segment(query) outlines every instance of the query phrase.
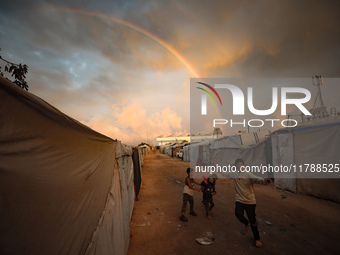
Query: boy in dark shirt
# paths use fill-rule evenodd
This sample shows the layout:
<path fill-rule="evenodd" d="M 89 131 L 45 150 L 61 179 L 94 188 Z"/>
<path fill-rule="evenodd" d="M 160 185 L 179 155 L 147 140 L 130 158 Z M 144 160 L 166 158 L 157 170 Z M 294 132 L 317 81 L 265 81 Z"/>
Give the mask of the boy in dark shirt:
<path fill-rule="evenodd" d="M 211 217 L 208 212 L 213 213 L 211 210 L 214 207 L 213 196 L 214 195 L 216 194 L 215 185 L 217 178 L 217 176 L 216 175 L 212 175 L 208 177 L 210 178 L 206 178 L 202 181 L 201 185 L 203 193 L 203 199 L 202 203 L 204 204 L 206 211 L 206 217 L 209 219 L 211 219 Z M 210 203 L 210 207 L 209 205 Z"/>

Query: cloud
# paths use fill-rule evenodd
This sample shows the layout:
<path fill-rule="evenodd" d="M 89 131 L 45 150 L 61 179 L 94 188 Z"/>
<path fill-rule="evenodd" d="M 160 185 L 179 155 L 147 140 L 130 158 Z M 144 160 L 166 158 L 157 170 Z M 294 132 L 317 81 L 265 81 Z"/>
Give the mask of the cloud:
<path fill-rule="evenodd" d="M 42 48 L 56 55 L 66 57 L 75 51 L 85 51 L 100 55 L 113 63 L 118 63 L 126 68 L 137 70 L 151 69 L 167 72 L 186 68 L 175 57 L 164 49 L 159 43 L 136 31 L 109 19 L 72 12 L 73 9 L 88 10 L 114 17 L 131 23 L 147 31 L 173 47 L 203 76 L 208 77 L 220 75 L 220 77 L 232 76 L 235 70 L 247 76 L 274 76 L 283 71 L 295 77 L 311 76 L 317 71 L 328 77 L 339 77 L 338 66 L 340 62 L 338 46 L 340 42 L 340 34 L 338 30 L 340 20 L 336 17 L 339 5 L 335 0 L 324 3 L 317 1 L 272 1 L 268 3 L 264 1 L 239 2 L 233 1 L 220 1 L 213 5 L 205 1 L 195 1 L 195 5 L 190 1 L 179 2 L 159 1 L 151 1 L 146 4 L 137 2 L 106 4 L 79 4 L 75 3 L 71 6 L 59 1 L 39 1 L 29 4 L 23 1 L 20 8 L 15 8 L 14 4 L 6 3 L 0 16 L 3 30 L 11 31 L 10 37 L 18 44 L 17 36 L 21 35 L 31 47 Z M 67 11 L 53 10 L 53 6 L 67 8 L 72 7 Z M 17 20 L 11 20 L 10 16 L 16 16 Z"/>
<path fill-rule="evenodd" d="M 335 1 L 217 1 L 213 3 L 206 1 L 170 1 L 154 0 L 146 2 L 138 1 L 85 1 L 44 0 L 20 1 L 6 1 L 1 5 L 0 16 L 1 56 L 14 62 L 27 64 L 29 68 L 27 79 L 31 92 L 41 97 L 67 114 L 104 132 L 112 137 L 131 142 L 140 140 L 150 133 L 155 136 L 189 129 L 190 95 L 190 79 L 193 75 L 186 66 L 158 42 L 144 34 L 112 20 L 93 15 L 84 15 L 72 10 L 83 10 L 113 17 L 128 22 L 143 29 L 171 46 L 203 77 L 211 78 L 226 77 L 308 77 L 315 75 L 322 75 L 326 77 L 340 77 L 340 51 L 340 21 L 338 17 L 339 3 Z M 333 98 L 336 93 L 332 93 L 328 100 L 336 106 L 339 100 Z M 258 107 L 267 107 L 270 103 L 267 98 Z M 52 10 L 54 7 L 68 9 L 69 11 Z"/>
<path fill-rule="evenodd" d="M 177 115 L 177 113 L 168 107 L 165 108 L 159 112 L 148 114 L 146 108 L 135 102 L 130 104 L 119 107 L 115 106 L 112 107 L 110 112 L 108 112 L 104 115 L 97 115 L 93 117 L 88 121 L 83 121 L 84 124 L 97 131 L 114 139 L 117 139 L 131 145 L 136 145 L 143 141 L 143 142 L 150 141 L 155 137 L 160 135 L 175 134 L 182 133 L 182 118 Z"/>
<path fill-rule="evenodd" d="M 151 29 L 180 51 L 198 70 L 205 77 L 217 76 L 222 77 L 233 77 L 235 68 L 245 76 L 267 77 L 280 76 L 280 72 L 293 77 L 309 77 L 318 72 L 330 77 L 339 77 L 339 70 L 335 67 L 340 64 L 339 52 L 340 34 L 338 30 L 340 23 L 338 17 L 339 4 L 335 1 L 322 2 L 318 1 L 266 1 L 248 1 L 244 2 L 228 1 L 221 1 L 213 5 L 205 1 L 196 1 L 194 7 L 189 0 L 175 5 L 160 1 L 146 13 L 151 17 L 154 25 Z M 176 20 L 172 17 L 177 11 Z M 164 29 L 161 24 L 168 24 Z M 167 9 L 166 13 L 159 11 Z"/>

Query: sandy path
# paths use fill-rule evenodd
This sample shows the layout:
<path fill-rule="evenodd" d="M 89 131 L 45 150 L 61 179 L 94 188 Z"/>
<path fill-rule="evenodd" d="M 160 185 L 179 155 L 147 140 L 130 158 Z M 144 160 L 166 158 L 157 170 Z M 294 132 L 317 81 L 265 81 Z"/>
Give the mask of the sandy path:
<path fill-rule="evenodd" d="M 235 193 L 231 180 L 223 179 L 219 180 L 216 185 L 217 194 L 214 198 L 215 206 L 213 219 L 209 220 L 204 217 L 204 210 L 201 206 L 201 193 L 195 192 L 195 211 L 199 214 L 196 218 L 187 214 L 189 220 L 186 224 L 178 219 L 181 209 L 183 185 L 189 163 L 173 157 L 153 151 L 145 157 L 145 165 L 142 169 L 142 175 L 143 181 L 139 201 L 136 202 L 130 225 L 131 233 L 128 255 L 153 254 L 253 254 L 339 254 L 340 234 L 338 233 L 340 226 L 340 204 L 300 194 L 294 194 L 275 189 L 273 185 L 265 186 L 256 185 L 255 190 L 257 202 L 256 214 L 263 247 L 259 249 L 255 247 L 251 231 L 246 236 L 243 232 L 243 225 L 234 217 Z M 207 232 L 211 232 L 215 238 L 213 245 L 203 246 L 194 241 L 198 237 L 203 237 Z M 267 225 L 265 221 L 269 221 L 273 225 Z M 288 196 L 283 200 L 281 195 Z"/>

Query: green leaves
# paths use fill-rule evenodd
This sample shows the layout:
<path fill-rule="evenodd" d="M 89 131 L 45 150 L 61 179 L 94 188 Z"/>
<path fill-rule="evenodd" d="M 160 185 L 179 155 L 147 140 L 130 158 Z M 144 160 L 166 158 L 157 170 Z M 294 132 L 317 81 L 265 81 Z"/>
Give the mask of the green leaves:
<path fill-rule="evenodd" d="M 13 76 L 15 80 L 14 81 L 10 80 L 12 82 L 17 85 L 23 89 L 28 90 L 29 87 L 26 81 L 25 82 L 26 75 L 28 72 L 28 67 L 25 63 L 23 66 L 20 62 L 20 64 L 16 64 L 8 61 L 2 58 L 1 54 L 0 57 L 0 59 L 6 63 L 4 71 L 10 73 L 12 78 Z M 0 65 L 0 75 L 4 77 L 4 73 L 2 72 L 2 68 Z"/>

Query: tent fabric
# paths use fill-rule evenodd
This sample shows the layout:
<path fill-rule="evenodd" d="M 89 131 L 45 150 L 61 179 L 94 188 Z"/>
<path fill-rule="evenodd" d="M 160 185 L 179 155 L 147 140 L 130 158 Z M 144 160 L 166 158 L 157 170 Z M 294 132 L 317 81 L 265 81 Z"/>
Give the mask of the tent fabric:
<path fill-rule="evenodd" d="M 117 181 L 118 174 L 115 168 L 115 141 L 92 130 L 64 114 L 41 99 L 29 93 L 0 77 L 0 201 L 0 221 L 1 249 L 0 253 L 5 254 L 83 254 L 87 248 L 106 207 L 113 180 Z"/>
<path fill-rule="evenodd" d="M 265 151 L 265 144 L 266 143 L 262 142 L 254 146 L 236 149 L 232 148 L 227 149 L 227 148 L 215 150 L 211 150 L 211 162 L 214 162 L 221 167 L 226 166 L 234 166 L 236 158 L 242 158 L 247 166 L 258 166 L 267 164 L 266 160 Z M 255 175 L 260 175 L 261 173 L 254 172 Z M 262 176 L 263 177 L 267 177 L 267 173 Z M 222 175 L 225 173 L 221 173 Z"/>
<path fill-rule="evenodd" d="M 191 145 L 186 145 L 188 146 L 184 146 L 183 149 L 183 161 L 187 161 L 186 162 L 190 161 L 190 149 Z"/>
<path fill-rule="evenodd" d="M 226 149 L 212 150 L 211 155 L 211 161 L 216 163 L 218 165 L 222 166 L 226 166 L 230 165 L 233 166 L 236 159 L 239 158 L 240 158 L 241 153 L 241 149 L 236 149 L 230 148 L 232 149 Z"/>
<path fill-rule="evenodd" d="M 142 166 L 144 163 L 144 158 L 146 154 L 148 154 L 150 149 L 148 148 L 150 147 L 143 145 L 145 146 L 139 146 L 137 147 L 139 151 L 140 163 Z"/>
<path fill-rule="evenodd" d="M 124 203 L 122 203 L 122 195 L 120 189 L 120 182 L 118 169 L 116 166 L 114 169 L 114 175 L 117 177 L 111 179 L 111 187 L 106 204 L 104 211 L 103 211 L 97 227 L 94 233 L 93 233 L 91 241 L 86 250 L 85 255 L 94 255 L 117 254 L 126 254 L 127 248 L 129 241 L 129 237 L 121 233 L 127 232 L 125 224 L 122 206 L 124 206 Z"/>
<path fill-rule="evenodd" d="M 323 178 L 304 178 L 302 179 L 300 178 L 296 180 L 297 184 L 298 192 L 301 193 L 321 198 L 338 202 L 340 202 L 340 179 L 338 178 L 331 179 Z"/>
<path fill-rule="evenodd" d="M 340 122 L 334 122 L 334 118 L 331 118 L 329 123 L 325 120 L 320 121 L 319 126 L 313 122 L 311 126 L 305 125 L 298 128 L 283 130 L 290 133 L 277 132 L 272 136 L 273 162 L 274 165 L 288 165 L 292 164 L 298 167 L 305 164 L 322 164 L 331 165 L 339 164 L 340 152 Z M 324 172 L 319 174 L 315 172 L 308 174 L 305 173 L 305 167 L 302 167 L 302 173 L 298 171 L 289 175 L 287 174 L 284 175 L 275 173 L 275 183 L 276 187 L 310 195 L 339 202 L 340 202 L 340 172 L 328 174 Z"/>
<path fill-rule="evenodd" d="M 172 153 L 172 157 L 176 157 L 177 152 L 178 152 L 183 148 L 181 147 L 176 147 L 178 148 L 174 149 Z"/>
<path fill-rule="evenodd" d="M 306 163 L 313 164 L 340 164 L 340 125 L 332 125 L 316 129 L 312 129 L 296 132 L 294 133 L 295 165 L 302 165 Z M 297 175 L 298 190 L 299 192 L 335 201 L 340 202 L 340 173 L 332 173 L 328 174 L 324 173 L 320 176 L 313 172 L 313 178 L 303 178 L 307 176 L 298 172 Z M 321 177 L 322 179 L 316 177 Z"/>
<path fill-rule="evenodd" d="M 265 140 L 270 134 L 271 133 L 267 130 L 262 130 L 260 131 L 248 133 L 242 133 L 239 135 L 240 137 L 241 142 L 242 146 L 249 147 L 257 144 Z"/>
<path fill-rule="evenodd" d="M 241 141 L 242 145 L 247 146 L 251 146 L 256 144 L 257 142 L 256 138 L 255 137 L 254 133 L 250 132 L 252 133 L 245 133 L 240 135 L 241 137 Z"/>
<path fill-rule="evenodd" d="M 123 223 L 120 175 L 115 157 L 116 141 L 96 132 L 61 112 L 41 99 L 0 77 L 0 244 L 0 254 L 95 254 L 99 255 L 110 254 L 124 254 L 126 242 L 123 235 Z"/>
<path fill-rule="evenodd" d="M 270 136 L 270 132 L 267 130 L 262 130 L 258 132 L 256 132 L 254 133 L 257 138 L 258 142 L 258 143 L 264 141 Z"/>
<path fill-rule="evenodd" d="M 205 140 L 203 141 L 198 143 L 192 144 L 190 145 L 190 149 L 189 151 L 190 155 L 189 156 L 190 160 L 190 164 L 193 168 L 198 164 L 199 166 L 198 162 L 200 159 L 200 147 L 205 146 L 209 146 L 210 144 L 210 140 Z"/>
<path fill-rule="evenodd" d="M 142 168 L 140 158 L 140 151 L 137 147 L 133 149 L 132 159 L 133 161 L 133 167 L 134 175 L 133 180 L 134 178 L 134 183 L 135 197 L 137 201 L 138 199 L 139 192 L 142 184 Z"/>
<path fill-rule="evenodd" d="M 116 148 L 116 158 L 119 158 L 123 156 L 131 156 L 132 154 L 132 147 L 121 143 L 120 141 L 117 141 Z"/>
<path fill-rule="evenodd" d="M 175 144 L 171 145 L 169 145 L 165 147 L 164 152 L 165 150 L 165 154 L 167 154 L 172 157 L 173 155 L 173 150 L 176 149 L 177 145 Z"/>
<path fill-rule="evenodd" d="M 240 159 L 241 157 L 244 161 L 246 165 L 252 166 L 256 166 L 265 165 L 267 164 L 265 152 L 265 142 L 263 141 L 253 146 L 246 148 L 242 148 L 240 152 Z M 265 174 L 265 175 L 261 177 L 267 177 L 267 174 Z M 255 175 L 259 175 L 260 174 L 254 173 Z"/>
<path fill-rule="evenodd" d="M 118 141 L 117 143 L 117 151 L 121 150 L 122 149 L 118 149 L 119 147 L 123 147 L 125 151 L 125 154 L 120 154 L 120 156 L 116 154 L 117 161 L 119 169 L 121 180 L 123 203 L 123 215 L 127 214 L 129 221 L 130 221 L 132 214 L 135 199 L 134 184 L 134 178 L 133 180 L 134 175 L 132 153 L 132 148 L 131 146 L 127 146 Z M 124 203 L 128 203 L 126 204 L 124 206 Z"/>
<path fill-rule="evenodd" d="M 219 149 L 228 148 L 236 149 L 240 148 L 240 136 L 236 135 L 238 136 L 231 136 L 225 137 L 218 139 L 212 140 L 211 143 L 210 148 L 211 150 L 215 149 Z"/>
<path fill-rule="evenodd" d="M 246 165 L 253 166 L 267 165 L 265 149 L 265 140 L 253 146 L 241 146 L 236 144 L 239 142 L 239 136 L 237 135 L 214 140 L 205 141 L 189 146 L 191 167 L 195 168 L 195 166 L 208 166 L 215 162 L 218 166 L 222 167 L 234 166 L 234 163 L 237 158 L 243 158 Z M 263 177 L 268 177 L 268 173 L 264 173 Z M 260 175 L 261 173 L 254 172 L 255 175 Z M 225 175 L 222 171 L 221 175 Z"/>
<path fill-rule="evenodd" d="M 292 132 L 286 134 L 274 135 L 271 137 L 272 143 L 272 154 L 273 166 L 289 166 L 294 164 L 294 140 Z M 289 173 L 279 172 L 274 172 L 275 183 L 275 187 L 278 188 L 291 191 L 293 192 L 297 192 L 296 181 L 296 174 L 293 172 Z"/>
<path fill-rule="evenodd" d="M 113 178 L 110 192 L 105 209 L 100 220 L 97 228 L 93 235 L 91 242 L 85 253 L 87 255 L 121 254 L 126 254 L 128 250 L 130 235 L 130 230 L 129 225 L 132 215 L 135 197 L 133 178 L 133 173 L 132 148 L 117 141 L 116 144 L 116 155 L 117 165 L 115 168 L 115 174 L 121 178 Z"/>
<path fill-rule="evenodd" d="M 130 230 L 129 225 L 132 215 L 134 205 L 135 197 L 133 177 L 133 163 L 131 155 L 132 155 L 132 147 L 125 145 L 118 141 L 116 148 L 116 156 L 119 170 L 121 185 L 122 207 L 122 211 L 123 217 L 122 221 L 123 225 L 123 232 L 122 236 L 125 241 L 124 244 L 124 250 L 126 255 L 128 249 L 130 236 Z"/>
<path fill-rule="evenodd" d="M 334 125 L 340 125 L 340 115 L 334 115 L 336 116 L 331 116 L 320 118 L 313 119 L 308 121 L 302 122 L 296 127 L 291 128 L 291 130 L 296 131 L 306 129 L 321 128 L 319 127 Z"/>
<path fill-rule="evenodd" d="M 317 129 L 310 129 L 294 133 L 294 141 L 295 163 L 298 165 L 304 165 L 305 163 L 312 164 L 332 164 L 332 165 L 340 163 L 340 125 L 334 125 L 332 126 L 324 127 Z M 319 177 L 316 172 L 309 175 L 297 172 L 297 178 L 314 178 L 318 177 L 323 178 L 332 178 L 330 177 L 340 178 L 340 172 L 334 173 L 321 173 Z"/>

